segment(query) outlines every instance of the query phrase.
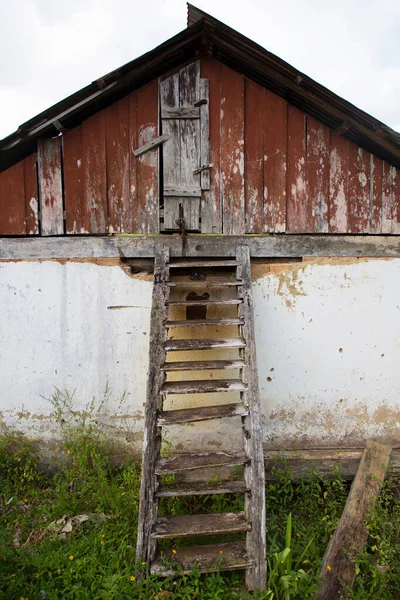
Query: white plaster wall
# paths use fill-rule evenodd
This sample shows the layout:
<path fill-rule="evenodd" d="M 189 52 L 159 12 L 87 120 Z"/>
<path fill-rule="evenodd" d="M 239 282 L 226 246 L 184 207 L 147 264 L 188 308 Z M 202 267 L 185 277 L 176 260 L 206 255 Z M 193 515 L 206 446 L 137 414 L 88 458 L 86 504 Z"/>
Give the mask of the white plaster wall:
<path fill-rule="evenodd" d="M 78 411 L 86 411 L 93 397 L 97 405 L 102 401 L 107 385 L 109 389 L 109 398 L 104 408 L 103 418 L 117 426 L 121 422 L 131 432 L 141 432 L 143 404 L 145 398 L 152 282 L 130 278 L 119 266 L 100 266 L 95 264 L 71 262 L 64 264 L 55 261 L 31 262 L 0 262 L 0 300 L 2 308 L 0 319 L 0 407 L 3 423 L 27 431 L 34 437 L 48 437 L 54 433 L 53 407 L 48 400 L 57 388 L 63 392 L 75 393 L 72 407 Z M 125 395 L 122 406 L 120 400 Z"/>
<path fill-rule="evenodd" d="M 271 272 L 255 280 L 253 288 L 259 375 L 265 441 L 268 446 L 283 445 L 287 447 L 360 446 L 369 437 L 400 445 L 400 260 L 336 260 L 322 259 L 289 266 L 275 265 Z"/>
<path fill-rule="evenodd" d="M 257 350 L 265 443 L 270 447 L 360 446 L 368 436 L 400 445 L 400 260 L 336 260 L 322 259 L 289 264 L 255 265 L 252 270 Z M 93 397 L 100 403 L 107 383 L 111 394 L 102 411 L 102 420 L 113 428 L 116 437 L 136 452 L 141 448 L 147 369 L 152 282 L 143 278 L 130 277 L 119 265 L 107 266 L 86 262 L 0 262 L 0 407 L 2 423 L 26 431 L 34 438 L 51 439 L 57 435 L 52 406 L 48 399 L 56 388 L 74 393 L 74 410 L 84 412 Z M 211 449 L 214 439 L 216 448 L 231 446 L 238 436 L 225 422 L 197 427 L 190 426 L 180 434 L 180 449 Z"/>

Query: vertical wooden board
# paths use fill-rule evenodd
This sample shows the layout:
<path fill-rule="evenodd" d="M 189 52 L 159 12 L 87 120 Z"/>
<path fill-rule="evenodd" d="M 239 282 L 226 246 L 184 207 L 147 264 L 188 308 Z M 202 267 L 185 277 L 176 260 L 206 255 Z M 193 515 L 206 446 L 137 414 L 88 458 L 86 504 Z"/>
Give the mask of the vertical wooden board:
<path fill-rule="evenodd" d="M 392 233 L 392 227 L 394 208 L 394 197 L 392 183 L 392 166 L 385 161 L 383 162 L 382 177 L 382 234 L 388 234 Z"/>
<path fill-rule="evenodd" d="M 265 90 L 264 142 L 264 188 L 263 192 L 264 210 L 264 221 L 263 228 L 264 232 L 285 232 L 287 215 L 287 118 L 288 106 L 286 101 L 268 90 Z"/>
<path fill-rule="evenodd" d="M 200 166 L 205 166 L 210 164 L 210 138 L 209 115 L 209 83 L 208 79 L 200 79 L 199 88 L 199 101 L 204 102 L 200 106 Z M 204 169 L 201 173 L 200 178 L 202 190 L 210 190 L 210 169 Z"/>
<path fill-rule="evenodd" d="M 400 234 L 400 173 L 398 169 L 392 167 L 392 183 L 393 205 L 393 213 L 392 234 Z"/>
<path fill-rule="evenodd" d="M 309 214 L 308 218 L 307 231 L 315 233 L 328 233 L 328 219 L 329 189 L 329 162 L 330 132 L 328 128 L 310 116 L 307 116 L 307 194 L 309 206 Z"/>
<path fill-rule="evenodd" d="M 130 205 L 129 180 L 129 98 L 125 97 L 104 110 L 105 120 L 106 143 L 107 183 L 108 215 L 108 229 L 110 233 L 116 232 L 125 233 L 132 232 L 132 209 Z"/>
<path fill-rule="evenodd" d="M 163 183 L 164 189 L 169 188 L 179 188 L 181 177 L 180 142 L 179 137 L 180 127 L 178 119 L 162 119 L 162 134 L 170 135 L 170 139 L 165 142 L 162 147 L 163 159 Z M 161 110 L 165 108 L 179 108 L 179 73 L 177 73 L 160 82 L 160 104 Z M 176 220 L 179 216 L 176 212 L 176 202 L 167 200 L 164 196 L 164 228 L 169 229 L 177 229 Z"/>
<path fill-rule="evenodd" d="M 164 187 L 179 187 L 180 177 L 180 155 L 179 132 L 179 119 L 162 119 L 162 134 L 171 135 L 170 139 L 163 144 L 163 171 Z M 177 73 L 161 82 L 160 83 L 160 101 L 161 109 L 168 108 L 179 108 L 179 73 Z"/>
<path fill-rule="evenodd" d="M 30 235 L 34 235 L 39 233 L 38 206 L 39 208 L 38 197 L 37 172 L 36 164 L 37 158 L 36 152 L 24 159 L 24 183 L 25 203 L 26 225 L 26 233 Z"/>
<path fill-rule="evenodd" d="M 180 186 L 184 188 L 201 188 L 200 181 L 200 174 L 194 174 L 193 172 L 200 167 L 200 119 L 179 119 L 180 133 L 179 137 L 181 153 L 181 177 Z M 184 107 L 193 106 L 198 101 L 200 82 L 200 63 L 197 61 L 181 69 L 179 75 L 179 106 Z"/>
<path fill-rule="evenodd" d="M 184 211 L 185 227 L 187 231 L 198 231 L 198 227 L 200 216 L 200 198 L 196 197 L 182 197 L 173 196 L 164 198 L 164 226 L 167 230 L 180 228 L 177 222 L 179 222 L 180 208 L 181 203 Z"/>
<path fill-rule="evenodd" d="M 244 148 L 245 152 L 244 165 L 245 195 L 245 209 L 246 233 L 261 233 L 263 230 L 263 212 L 264 204 L 263 199 L 264 177 L 264 119 L 265 97 L 265 88 L 245 77 L 244 134 Z"/>
<path fill-rule="evenodd" d="M 223 211 L 223 232 L 228 235 L 241 235 L 245 233 L 244 187 L 244 76 L 221 64 L 221 191 Z"/>
<path fill-rule="evenodd" d="M 370 153 L 370 200 L 369 204 L 370 226 L 370 233 L 377 234 L 381 233 L 382 227 L 382 186 L 383 166 L 383 162 L 384 161 Z"/>
<path fill-rule="evenodd" d="M 61 145 L 61 137 L 50 139 L 38 140 L 38 162 L 39 184 L 39 194 L 41 217 L 41 235 L 45 236 L 56 235 L 62 235 L 64 231 L 62 184 Z"/>
<path fill-rule="evenodd" d="M 137 160 L 132 153 L 138 148 L 137 119 L 137 95 L 135 91 L 128 96 L 129 110 L 129 130 L 128 134 L 129 148 L 129 195 L 128 206 L 131 212 L 130 215 L 126 214 L 126 227 L 129 223 L 132 232 L 136 231 L 137 191 Z"/>
<path fill-rule="evenodd" d="M 79 126 L 63 134 L 63 164 L 65 205 L 66 217 L 66 234 L 72 234 L 89 233 L 85 221 L 85 214 L 83 210 L 83 187 L 84 181 L 83 170 L 82 135 L 82 126 Z"/>
<path fill-rule="evenodd" d="M 369 213 L 370 174 L 369 153 L 352 143 L 349 143 L 348 166 L 348 229 L 349 233 L 369 233 L 370 214 Z"/>
<path fill-rule="evenodd" d="M 140 233 L 159 233 L 159 151 L 156 147 L 137 158 L 137 206 L 134 219 L 134 231 Z M 137 91 L 137 118 L 138 148 L 158 137 L 158 81 L 156 79 Z"/>
<path fill-rule="evenodd" d="M 308 232 L 310 213 L 307 194 L 306 151 L 306 117 L 304 113 L 289 105 L 288 108 L 288 146 L 287 177 L 287 233 L 303 233 Z"/>
<path fill-rule="evenodd" d="M 105 117 L 103 111 L 100 112 L 85 120 L 82 124 L 83 177 L 83 221 L 85 230 L 90 233 L 108 233 L 106 163 Z"/>
<path fill-rule="evenodd" d="M 329 233 L 346 233 L 348 230 L 348 206 L 347 202 L 348 192 L 348 151 L 349 141 L 338 133 L 331 131 L 330 157 L 329 178 L 329 205 L 328 209 L 329 217 Z"/>
<path fill-rule="evenodd" d="M 26 232 L 25 217 L 25 201 L 24 178 L 24 163 L 21 161 L 6 170 L 0 173 L 0 235 L 24 235 Z"/>
<path fill-rule="evenodd" d="M 210 192 L 203 195 L 201 213 L 202 229 L 202 233 L 222 233 L 222 214 L 220 180 L 221 152 L 221 132 L 220 128 L 221 122 L 221 63 L 214 59 L 208 56 L 201 59 L 201 76 L 209 80 L 209 121 L 210 143 L 210 162 L 212 166 L 210 173 Z"/>

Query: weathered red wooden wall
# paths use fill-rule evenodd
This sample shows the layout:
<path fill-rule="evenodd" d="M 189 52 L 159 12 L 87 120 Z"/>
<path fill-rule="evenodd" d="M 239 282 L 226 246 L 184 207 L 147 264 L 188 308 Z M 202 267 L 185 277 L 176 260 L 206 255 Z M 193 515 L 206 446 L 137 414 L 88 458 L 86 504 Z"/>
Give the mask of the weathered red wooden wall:
<path fill-rule="evenodd" d="M 211 171 L 211 183 L 215 199 L 215 206 L 222 214 L 222 232 L 232 234 L 278 232 L 297 233 L 361 233 L 365 234 L 400 233 L 400 174 L 396 169 L 290 105 L 283 99 L 244 76 L 212 59 L 202 61 L 202 76 L 210 78 L 210 111 L 211 161 L 215 167 Z"/>
<path fill-rule="evenodd" d="M 36 154 L 32 154 L 26 158 L 0 174 L 0 235 L 30 235 L 39 233 L 38 220 L 38 196 L 36 166 Z"/>
<path fill-rule="evenodd" d="M 214 59 L 206 57 L 201 59 L 201 77 L 209 79 L 210 147 L 211 176 L 210 204 L 207 208 L 208 233 L 242 234 L 247 233 L 331 233 L 400 234 L 400 173 L 392 166 L 354 144 L 289 104 L 285 100 Z M 81 125 L 57 138 L 39 141 L 37 155 L 39 187 L 37 183 L 36 153 L 0 174 L 0 235 L 29 235 L 39 233 L 37 213 L 38 200 L 41 214 L 40 231 L 41 235 L 131 233 L 159 233 L 159 149 L 154 149 L 135 159 L 132 151 L 158 136 L 158 81 L 154 81 L 84 121 Z"/>

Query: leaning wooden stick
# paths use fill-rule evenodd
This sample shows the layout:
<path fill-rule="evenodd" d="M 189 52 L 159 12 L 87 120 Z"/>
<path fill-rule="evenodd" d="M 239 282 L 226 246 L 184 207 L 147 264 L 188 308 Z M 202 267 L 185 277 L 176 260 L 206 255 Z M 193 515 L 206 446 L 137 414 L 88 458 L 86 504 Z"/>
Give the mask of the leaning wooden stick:
<path fill-rule="evenodd" d="M 321 570 L 321 581 L 316 595 L 317 600 L 334 600 L 347 598 L 347 591 L 352 588 L 355 578 L 355 568 L 354 559 L 366 543 L 368 536 L 365 521 L 380 493 L 390 459 L 391 447 L 372 441 L 368 440 L 339 523 L 327 547 L 323 560 Z"/>

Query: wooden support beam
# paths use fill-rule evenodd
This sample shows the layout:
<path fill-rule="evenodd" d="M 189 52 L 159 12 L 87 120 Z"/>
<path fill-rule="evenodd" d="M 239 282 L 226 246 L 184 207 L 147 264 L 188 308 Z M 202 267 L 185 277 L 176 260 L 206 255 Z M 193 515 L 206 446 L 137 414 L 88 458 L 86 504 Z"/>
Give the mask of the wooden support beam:
<path fill-rule="evenodd" d="M 379 496 L 388 466 L 392 447 L 368 440 L 356 476 L 354 480 L 340 521 L 326 550 L 321 567 L 321 579 L 316 598 L 320 600 L 331 600 L 348 597 L 348 590 L 352 588 L 356 576 L 354 560 L 366 543 L 368 536 L 365 521 L 370 510 Z"/>
<path fill-rule="evenodd" d="M 359 235 L 295 235 L 285 234 L 233 236 L 188 234 L 185 257 L 207 257 L 211 256 L 234 257 L 237 245 L 249 246 L 251 258 L 342 257 L 367 257 L 400 258 L 400 236 L 386 235 L 363 236 Z M 78 236 L 74 237 L 62 236 L 39 238 L 16 237 L 0 238 L 0 260 L 53 258 L 58 259 L 81 258 L 153 258 L 156 244 L 163 244 L 170 249 L 170 256 L 175 257 L 182 257 L 182 240 L 180 235 L 134 235 L 112 236 Z"/>
<path fill-rule="evenodd" d="M 137 158 L 144 154 L 145 153 L 155 148 L 156 148 L 165 142 L 170 139 L 170 135 L 163 134 L 165 135 L 161 135 L 137 149 L 133 151 L 133 155 Z"/>

